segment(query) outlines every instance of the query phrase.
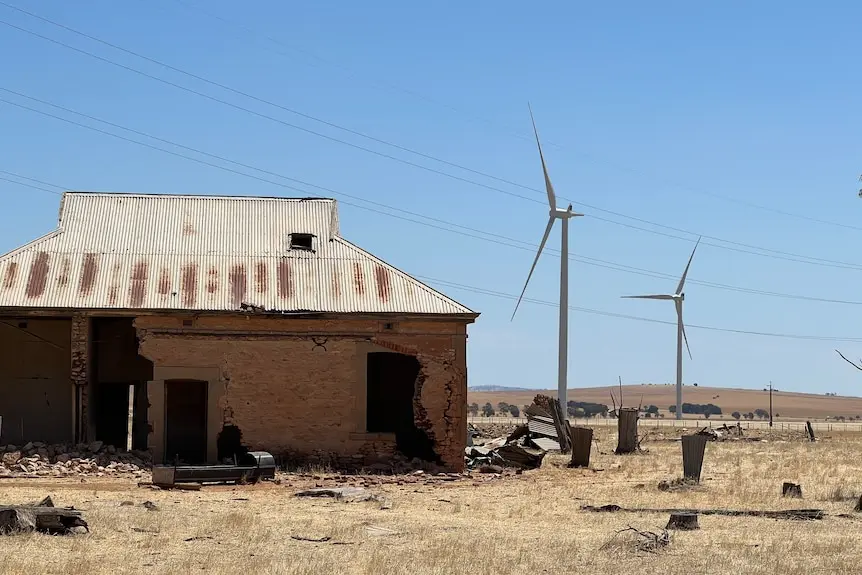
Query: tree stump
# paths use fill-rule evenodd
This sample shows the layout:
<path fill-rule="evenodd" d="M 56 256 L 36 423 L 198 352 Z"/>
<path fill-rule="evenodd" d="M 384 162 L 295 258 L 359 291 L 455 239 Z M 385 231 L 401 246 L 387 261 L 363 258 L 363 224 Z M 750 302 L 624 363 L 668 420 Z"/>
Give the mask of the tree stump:
<path fill-rule="evenodd" d="M 700 482 L 700 480 L 705 452 L 705 447 L 708 440 L 706 436 L 698 434 L 682 436 L 682 449 L 684 473 L 684 478 Z"/>
<path fill-rule="evenodd" d="M 802 498 L 802 490 L 801 485 L 789 482 L 784 482 L 782 488 L 782 496 L 785 497 L 798 498 Z"/>
<path fill-rule="evenodd" d="M 666 528 L 668 530 L 695 530 L 699 529 L 698 517 L 698 513 L 672 513 Z"/>
<path fill-rule="evenodd" d="M 593 432 L 592 428 L 582 427 L 573 427 L 571 431 L 572 455 L 570 467 L 589 467 Z"/>
<path fill-rule="evenodd" d="M 618 413 L 618 445 L 615 454 L 621 454 L 632 453 L 636 451 L 638 446 L 637 424 L 638 422 L 638 410 L 635 408 L 621 408 Z"/>

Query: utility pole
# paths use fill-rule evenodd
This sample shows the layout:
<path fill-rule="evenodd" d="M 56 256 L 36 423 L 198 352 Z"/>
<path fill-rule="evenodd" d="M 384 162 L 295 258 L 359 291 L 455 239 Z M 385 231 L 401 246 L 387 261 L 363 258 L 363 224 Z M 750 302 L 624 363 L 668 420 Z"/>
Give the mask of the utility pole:
<path fill-rule="evenodd" d="M 773 427 L 773 411 L 772 392 L 773 388 L 770 380 L 769 387 L 769 428 Z"/>

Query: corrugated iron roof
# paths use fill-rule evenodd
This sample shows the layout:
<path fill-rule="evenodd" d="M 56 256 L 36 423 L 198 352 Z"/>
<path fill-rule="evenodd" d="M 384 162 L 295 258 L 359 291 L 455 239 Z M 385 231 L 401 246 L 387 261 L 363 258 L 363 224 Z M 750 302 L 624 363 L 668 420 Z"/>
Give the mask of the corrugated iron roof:
<path fill-rule="evenodd" d="M 148 309 L 153 310 L 237 311 L 244 302 L 267 310 L 353 313 L 475 314 L 469 309 L 340 237 L 336 200 L 239 197 L 118 194 L 67 192 L 62 199 L 58 229 L 0 258 L 0 308 Z M 313 251 L 291 249 L 290 234 L 313 234 Z"/>

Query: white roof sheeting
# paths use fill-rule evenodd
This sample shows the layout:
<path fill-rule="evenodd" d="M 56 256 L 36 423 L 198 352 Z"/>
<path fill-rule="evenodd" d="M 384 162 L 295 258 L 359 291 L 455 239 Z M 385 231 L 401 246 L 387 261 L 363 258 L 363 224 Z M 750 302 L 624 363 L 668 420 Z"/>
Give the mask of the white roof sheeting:
<path fill-rule="evenodd" d="M 144 195 L 68 192 L 62 198 L 58 230 L 0 257 L 0 308 L 40 308 L 238 311 L 244 303 L 279 312 L 385 313 L 477 315 L 469 309 L 384 262 L 339 236 L 337 206 L 335 200 L 208 196 Z M 290 249 L 291 233 L 313 234 L 313 251 Z"/>

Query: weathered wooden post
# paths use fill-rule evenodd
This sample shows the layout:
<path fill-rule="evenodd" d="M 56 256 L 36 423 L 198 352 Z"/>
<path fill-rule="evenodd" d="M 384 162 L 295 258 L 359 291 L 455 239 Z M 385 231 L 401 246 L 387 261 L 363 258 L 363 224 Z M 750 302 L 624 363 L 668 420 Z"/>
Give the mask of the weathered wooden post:
<path fill-rule="evenodd" d="M 618 454 L 632 453 L 636 451 L 638 446 L 637 424 L 638 424 L 638 408 L 620 408 L 618 411 L 618 445 L 615 453 Z"/>
<path fill-rule="evenodd" d="M 809 438 L 810 441 L 814 442 L 815 440 L 815 436 L 814 431 L 812 425 L 810 421 L 806 421 L 806 426 Z"/>
<path fill-rule="evenodd" d="M 706 443 L 708 439 L 706 435 L 695 434 L 682 436 L 682 449 L 684 473 L 684 478 L 693 480 L 699 483 L 701 475 Z"/>
<path fill-rule="evenodd" d="M 571 430 L 572 456 L 570 467 L 589 467 L 593 432 L 591 428 L 575 426 Z"/>

